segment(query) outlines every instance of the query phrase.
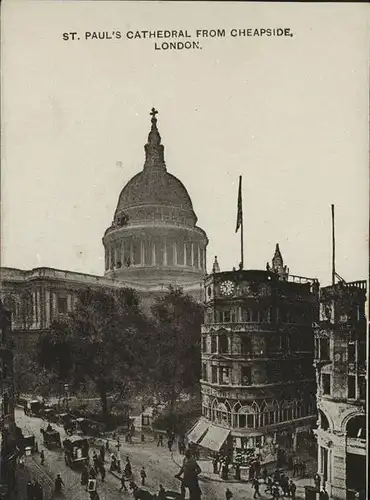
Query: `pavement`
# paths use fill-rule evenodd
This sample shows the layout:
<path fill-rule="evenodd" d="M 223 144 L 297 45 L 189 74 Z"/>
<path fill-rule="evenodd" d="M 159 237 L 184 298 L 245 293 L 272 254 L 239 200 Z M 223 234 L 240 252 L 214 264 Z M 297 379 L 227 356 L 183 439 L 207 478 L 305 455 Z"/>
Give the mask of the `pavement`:
<path fill-rule="evenodd" d="M 129 456 L 133 471 L 133 479 L 140 485 L 140 469 L 144 465 L 147 475 L 145 488 L 152 492 L 157 492 L 161 483 L 166 490 L 180 492 L 180 483 L 174 476 L 178 471 L 183 458 L 176 449 L 171 454 L 166 445 L 159 447 L 152 433 L 146 433 L 145 442 L 140 441 L 140 432 L 136 432 L 132 443 L 125 442 L 124 437 L 120 435 L 120 446 L 118 452 L 123 468 L 127 456 Z M 38 480 L 44 486 L 44 500 L 51 500 L 55 475 L 60 472 L 65 484 L 63 495 L 65 500 L 88 500 L 89 496 L 80 482 L 80 474 L 66 466 L 62 450 L 52 450 L 44 449 L 45 457 L 45 464 L 41 466 L 38 452 L 26 458 L 25 469 L 30 476 Z M 221 500 L 225 498 L 226 487 L 233 491 L 233 500 L 245 500 L 253 498 L 254 491 L 250 483 L 237 481 L 231 477 L 229 481 L 221 480 L 219 476 L 213 473 L 211 460 L 203 459 L 198 461 L 202 471 L 200 478 L 200 486 L 203 494 L 201 500 Z M 110 463 L 106 463 L 107 476 L 104 483 L 98 478 L 98 492 L 101 500 L 112 500 L 126 498 L 132 498 L 132 493 L 118 492 L 120 484 L 118 476 L 108 472 Z M 16 416 L 17 424 L 26 431 L 34 434 L 38 443 L 39 451 L 43 448 L 40 428 L 46 427 L 46 423 L 38 418 L 25 416 L 22 410 L 16 409 Z M 307 477 L 294 480 L 297 486 L 296 499 L 304 499 L 304 485 L 313 484 L 313 480 Z M 90 455 L 103 444 L 106 444 L 106 439 L 96 439 L 91 441 Z M 109 461 L 109 454 L 117 451 L 117 439 L 108 438 L 110 450 L 105 459 Z M 64 430 L 59 426 L 53 425 L 60 432 L 62 441 L 66 436 Z M 270 499 L 272 495 L 265 495 L 263 485 L 261 491 L 261 499 Z M 26 500 L 25 496 L 19 496 L 15 500 Z M 308 475 L 312 474 L 307 470 Z"/>

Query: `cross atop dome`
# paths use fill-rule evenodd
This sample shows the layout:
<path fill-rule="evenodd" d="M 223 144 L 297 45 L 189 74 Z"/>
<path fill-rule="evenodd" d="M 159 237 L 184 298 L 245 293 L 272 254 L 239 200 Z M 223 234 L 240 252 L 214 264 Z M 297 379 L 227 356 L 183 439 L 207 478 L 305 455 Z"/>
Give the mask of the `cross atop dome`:
<path fill-rule="evenodd" d="M 146 158 L 145 162 L 144 169 L 151 168 L 151 171 L 158 170 L 166 170 L 165 166 L 164 157 L 164 148 L 161 142 L 161 137 L 158 130 L 157 125 L 157 120 L 156 116 L 158 112 L 153 106 L 150 112 L 151 120 L 151 129 L 148 136 L 148 141 L 145 146 Z"/>
<path fill-rule="evenodd" d="M 151 110 L 150 115 L 152 116 L 151 121 L 154 124 L 156 124 L 157 121 L 156 114 L 158 114 L 158 111 L 153 107 Z"/>

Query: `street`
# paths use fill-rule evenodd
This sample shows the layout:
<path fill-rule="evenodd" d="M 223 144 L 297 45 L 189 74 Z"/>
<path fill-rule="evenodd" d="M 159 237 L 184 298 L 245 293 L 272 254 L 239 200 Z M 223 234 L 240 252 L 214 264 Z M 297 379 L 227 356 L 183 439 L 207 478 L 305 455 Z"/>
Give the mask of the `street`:
<path fill-rule="evenodd" d="M 137 437 L 132 444 L 124 442 L 123 435 L 120 439 L 121 446 L 119 452 L 123 466 L 128 455 L 132 465 L 135 483 L 140 484 L 140 470 L 143 465 L 147 473 L 146 486 L 152 493 L 158 492 L 159 484 L 163 484 L 165 490 L 180 491 L 180 482 L 173 477 L 179 470 L 178 464 L 182 462 L 182 457 L 175 447 L 171 455 L 166 445 L 158 448 L 152 437 L 142 444 Z M 36 473 L 38 479 L 48 490 L 59 472 L 64 482 L 64 496 L 70 500 L 89 500 L 89 495 L 80 484 L 80 474 L 65 465 L 63 450 L 47 450 L 42 444 L 42 436 L 40 429 L 46 427 L 47 423 L 39 418 L 26 416 L 22 409 L 16 409 L 16 421 L 25 433 L 34 434 L 38 444 L 39 452 L 44 449 L 45 457 L 45 464 L 41 467 L 39 453 L 35 453 L 32 458 L 27 456 L 27 462 L 33 461 L 33 469 Z M 206 477 L 200 480 L 203 500 L 221 500 L 225 498 L 225 493 L 227 486 L 233 493 L 233 500 L 244 500 L 252 498 L 254 493 L 250 484 L 242 483 L 226 483 L 219 481 L 214 481 Z M 106 454 L 106 467 L 107 473 L 104 484 L 98 477 L 98 491 L 101 500 L 124 498 L 132 498 L 132 493 L 118 492 L 120 484 L 118 479 L 108 471 L 109 467 L 109 454 Z M 62 441 L 66 438 L 65 430 L 57 424 L 52 425 L 60 432 Z M 110 441 L 110 451 L 117 452 L 116 441 Z M 95 439 L 95 445 L 97 449 L 103 441 Z M 270 498 L 270 496 L 263 496 L 265 488 L 261 487 L 262 498 Z M 91 457 L 94 445 L 92 445 L 89 452 Z M 202 461 L 198 462 L 202 469 Z"/>
<path fill-rule="evenodd" d="M 165 443 L 163 447 L 158 447 L 152 436 L 147 436 L 145 442 L 141 443 L 137 432 L 132 444 L 126 443 L 123 436 L 120 437 L 120 448 L 119 452 L 122 468 L 128 455 L 130 459 L 135 482 L 140 486 L 140 470 L 144 465 L 147 476 L 145 487 L 153 493 L 158 492 L 160 483 L 167 490 L 180 491 L 180 483 L 174 476 L 179 470 L 179 465 L 183 458 L 174 445 L 173 453 L 170 453 Z M 47 423 L 40 418 L 26 416 L 22 409 L 16 409 L 16 421 L 25 433 L 34 434 L 38 444 L 39 452 L 43 449 L 45 454 L 45 464 L 41 466 L 39 453 L 34 453 L 32 458 L 27 456 L 27 462 L 31 467 L 31 473 L 44 487 L 45 494 L 52 489 L 56 476 L 59 472 L 64 482 L 64 497 L 70 500 L 89 500 L 89 495 L 80 484 L 80 474 L 70 468 L 65 464 L 63 450 L 49 450 L 44 448 L 40 429 L 46 427 Z M 204 473 L 200 479 L 203 500 L 224 500 L 227 486 L 233 492 L 233 500 L 245 500 L 253 498 L 254 491 L 249 483 L 229 482 L 213 479 Z M 110 453 L 117 452 L 117 441 L 109 440 L 109 448 L 110 452 L 106 454 L 106 476 L 104 484 L 98 476 L 97 489 L 101 500 L 108 500 L 119 498 L 132 498 L 132 492 L 119 492 L 120 483 L 117 477 L 109 472 L 110 458 Z M 297 480 L 297 498 L 304 498 L 303 485 L 312 483 L 309 478 Z M 98 448 L 107 441 L 96 438 L 90 448 L 90 458 L 94 449 Z M 52 424 L 60 433 L 62 441 L 66 438 L 66 433 L 60 425 Z M 260 485 L 261 499 L 269 499 L 272 495 L 266 495 L 264 486 Z M 199 464 L 202 470 L 206 471 L 210 464 L 200 460 Z"/>

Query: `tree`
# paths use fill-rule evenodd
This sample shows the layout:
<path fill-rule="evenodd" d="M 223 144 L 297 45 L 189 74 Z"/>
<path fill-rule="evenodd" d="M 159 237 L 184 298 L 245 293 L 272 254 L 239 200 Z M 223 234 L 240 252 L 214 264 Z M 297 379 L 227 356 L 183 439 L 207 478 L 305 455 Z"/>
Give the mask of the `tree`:
<path fill-rule="evenodd" d="M 170 286 L 168 292 L 164 297 L 158 298 L 152 308 L 156 326 L 156 359 L 155 370 L 153 374 L 153 381 L 159 390 L 170 404 L 170 411 L 172 411 L 177 398 L 183 392 L 191 393 L 199 389 L 201 359 L 200 354 L 200 331 L 203 320 L 203 307 L 190 296 L 183 293 L 181 288 Z"/>
<path fill-rule="evenodd" d="M 89 382 L 93 383 L 101 399 L 102 416 L 105 421 L 108 416 L 107 395 L 113 391 L 122 394 L 126 391 L 131 381 L 142 380 L 148 366 L 148 360 L 144 358 L 148 352 L 148 337 L 150 333 L 150 326 L 144 315 L 140 312 L 138 299 L 134 290 L 124 288 L 114 293 L 109 291 L 86 289 L 80 290 L 74 310 L 69 316 L 65 323 L 53 323 L 52 333 L 41 341 L 39 345 L 39 362 L 41 366 L 50 371 L 56 372 L 61 379 L 75 384 Z"/>

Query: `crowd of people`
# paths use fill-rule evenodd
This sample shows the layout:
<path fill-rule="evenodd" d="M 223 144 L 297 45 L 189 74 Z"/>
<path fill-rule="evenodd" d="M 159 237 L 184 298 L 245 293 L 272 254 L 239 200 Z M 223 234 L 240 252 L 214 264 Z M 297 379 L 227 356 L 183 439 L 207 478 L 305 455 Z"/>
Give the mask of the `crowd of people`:
<path fill-rule="evenodd" d="M 129 456 L 126 456 L 124 466 L 121 465 L 120 443 L 119 437 L 113 436 L 117 443 L 108 440 L 97 449 L 93 451 L 88 462 L 84 466 L 81 472 L 81 484 L 89 494 L 91 500 L 99 500 L 99 495 L 96 490 L 97 480 L 105 481 L 107 467 L 109 466 L 109 471 L 115 474 L 119 482 L 118 491 L 132 492 L 135 499 L 147 498 L 143 494 L 147 493 L 144 488 L 147 481 L 147 472 L 144 466 L 138 469 L 136 476 L 140 486 L 134 481 L 134 476 Z M 282 469 L 278 468 L 272 473 L 267 471 L 266 467 L 262 467 L 257 456 L 249 461 L 248 473 L 247 477 L 254 491 L 253 498 L 257 498 L 267 494 L 271 495 L 272 499 L 278 499 L 283 497 L 295 500 L 296 496 L 296 483 L 284 473 Z M 199 457 L 199 450 L 186 447 L 184 436 L 177 436 L 172 432 L 158 433 L 154 441 L 158 446 L 164 446 L 163 441 L 166 435 L 168 451 L 172 453 L 173 446 L 177 441 L 178 453 L 184 457 L 179 473 L 174 476 L 181 480 L 181 490 L 182 494 L 188 489 L 193 500 L 200 500 L 202 494 L 199 486 L 198 477 L 201 471 L 197 461 Z M 231 462 L 229 456 L 218 453 L 213 456 L 213 473 L 219 475 L 221 479 L 226 481 L 230 479 L 241 480 L 241 464 Z M 42 488 L 37 481 L 27 483 L 27 500 L 43 500 Z M 291 467 L 293 477 L 305 474 L 305 466 L 303 462 L 290 460 L 287 465 Z M 329 500 L 325 488 L 320 488 L 319 477 L 315 476 L 315 487 L 320 493 L 320 500 Z M 65 486 L 59 473 L 55 480 L 55 493 L 61 492 Z M 166 499 L 166 491 L 161 483 L 158 493 L 150 498 Z M 234 494 L 228 487 L 225 492 L 225 500 L 231 500 Z M 127 442 L 131 442 L 135 430 L 131 428 Z M 42 450 L 40 456 L 42 466 L 45 461 L 45 456 Z M 141 443 L 146 442 L 142 432 Z M 110 448 L 115 448 L 112 453 Z M 234 476 L 230 477 L 232 471 Z"/>

